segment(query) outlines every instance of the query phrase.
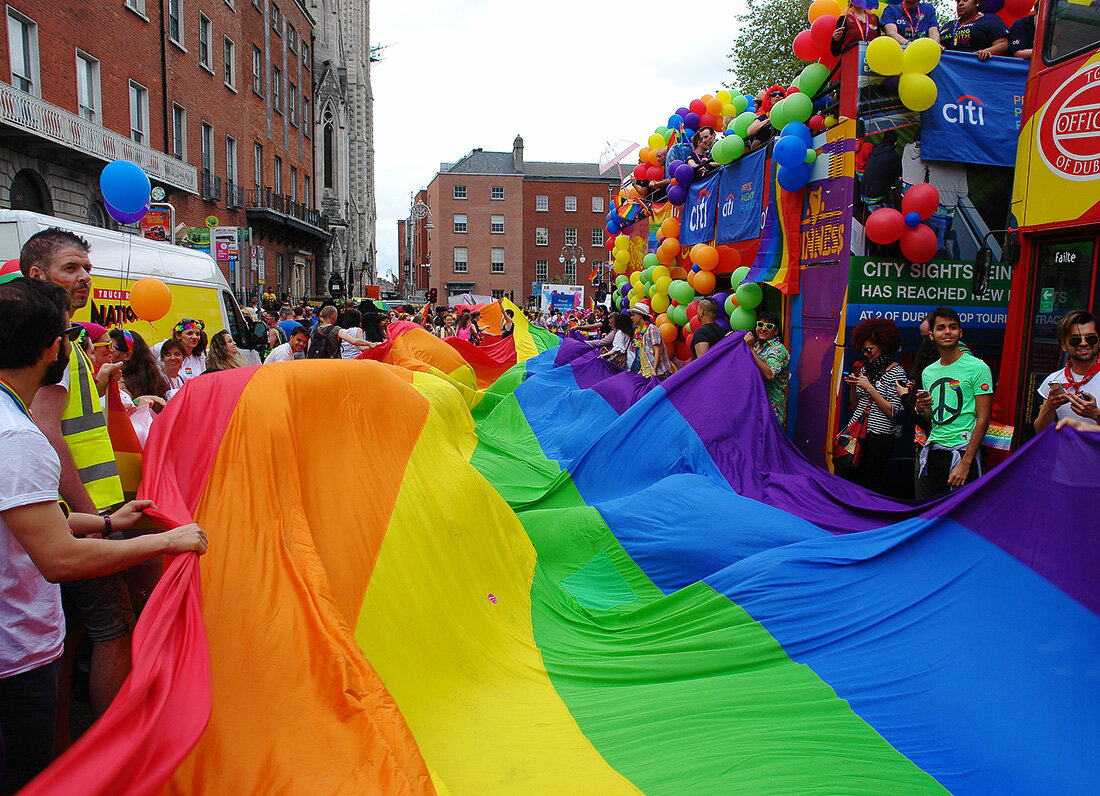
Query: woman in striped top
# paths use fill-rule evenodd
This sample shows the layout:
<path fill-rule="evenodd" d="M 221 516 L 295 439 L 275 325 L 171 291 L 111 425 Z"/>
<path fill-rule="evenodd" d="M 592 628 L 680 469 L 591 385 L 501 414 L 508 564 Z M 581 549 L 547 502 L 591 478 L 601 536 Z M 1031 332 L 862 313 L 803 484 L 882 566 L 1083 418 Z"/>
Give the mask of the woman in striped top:
<path fill-rule="evenodd" d="M 892 320 L 880 318 L 863 320 L 853 331 L 852 344 L 864 357 L 853 365 L 853 372 L 844 378 L 851 389 L 851 403 L 854 407 L 853 418 L 867 413 L 867 433 L 863 442 L 860 462 L 848 475 L 849 479 L 879 493 L 883 493 L 887 467 L 893 451 L 903 409 L 897 382 L 906 383 L 906 372 L 893 360 L 901 344 L 900 332 Z"/>

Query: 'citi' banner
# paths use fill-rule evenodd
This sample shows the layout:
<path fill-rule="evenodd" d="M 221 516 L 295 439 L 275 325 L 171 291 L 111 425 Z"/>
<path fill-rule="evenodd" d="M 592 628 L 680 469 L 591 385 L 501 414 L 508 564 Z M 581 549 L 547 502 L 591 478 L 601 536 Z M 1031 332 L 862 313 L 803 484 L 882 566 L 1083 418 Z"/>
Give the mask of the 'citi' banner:
<path fill-rule="evenodd" d="M 717 227 L 717 243 L 732 243 L 759 237 L 762 225 L 762 210 L 764 194 L 764 162 L 767 149 L 760 149 L 721 170 Z"/>
<path fill-rule="evenodd" d="M 715 236 L 715 219 L 718 200 L 720 172 L 692 184 L 689 188 L 688 198 L 683 208 L 683 215 L 681 220 L 680 245 L 688 246 L 713 240 Z"/>
<path fill-rule="evenodd" d="M 1028 62 L 1013 58 L 993 57 L 983 63 L 970 53 L 944 52 L 937 67 L 930 74 L 937 86 L 938 94 L 935 104 L 921 115 L 921 151 L 923 159 L 985 164 L 997 166 L 1014 167 L 1022 112 L 1025 83 L 1028 71 Z"/>

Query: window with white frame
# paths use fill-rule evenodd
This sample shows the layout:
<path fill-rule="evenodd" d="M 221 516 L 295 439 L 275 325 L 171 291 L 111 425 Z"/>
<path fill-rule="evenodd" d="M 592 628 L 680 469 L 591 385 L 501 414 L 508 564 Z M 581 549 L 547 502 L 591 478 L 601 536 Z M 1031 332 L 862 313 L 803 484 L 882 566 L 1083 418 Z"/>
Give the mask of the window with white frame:
<path fill-rule="evenodd" d="M 38 39 L 38 25 L 28 18 L 9 8 L 7 19 L 8 41 L 11 76 L 11 83 L 15 88 L 36 96 L 41 96 L 39 72 Z"/>
<path fill-rule="evenodd" d="M 91 122 L 98 123 L 100 119 L 100 64 L 98 60 L 78 50 L 76 55 L 78 111 L 81 117 Z"/>
<path fill-rule="evenodd" d="M 549 241 L 548 228 L 538 227 L 535 231 L 535 246 L 545 246 L 549 245 Z"/>
<path fill-rule="evenodd" d="M 492 247 L 491 252 L 490 273 L 501 274 L 505 273 L 505 251 L 503 247 Z"/>
<path fill-rule="evenodd" d="M 454 233 L 466 233 L 468 226 L 468 219 L 466 214 L 455 214 L 453 217 L 453 229 Z"/>
<path fill-rule="evenodd" d="M 311 178 L 307 173 L 303 178 L 304 183 L 303 188 L 303 201 L 308 209 L 312 209 L 312 203 Z"/>
<path fill-rule="evenodd" d="M 186 110 L 177 104 L 173 104 L 172 113 L 172 156 L 180 160 L 186 160 Z"/>
<path fill-rule="evenodd" d="M 298 90 L 296 85 L 292 82 L 288 82 L 287 111 L 290 124 L 297 126 L 298 122 L 297 112 L 298 96 Z"/>
<path fill-rule="evenodd" d="M 235 44 L 227 35 L 223 39 L 223 48 L 224 80 L 225 85 L 231 88 L 235 88 Z"/>
<path fill-rule="evenodd" d="M 565 241 L 566 245 L 576 245 L 578 240 L 576 228 L 565 228 Z"/>
<path fill-rule="evenodd" d="M 274 157 L 274 170 L 273 168 L 274 189 L 277 194 L 283 194 L 282 165 L 282 158 L 276 154 Z"/>
<path fill-rule="evenodd" d="M 272 103 L 274 108 L 277 112 L 282 113 L 282 101 L 281 82 L 282 76 L 279 67 L 272 67 Z"/>
<path fill-rule="evenodd" d="M 546 282 L 548 279 L 548 260 L 536 260 L 535 281 L 542 283 Z"/>
<path fill-rule="evenodd" d="M 599 228 L 593 228 L 591 235 L 591 246 L 595 247 L 604 246 L 605 242 L 605 229 L 601 227 Z"/>
<path fill-rule="evenodd" d="M 297 52 L 296 33 L 294 26 L 288 23 L 287 28 L 287 47 L 289 52 L 295 53 Z"/>
<path fill-rule="evenodd" d="M 491 234 L 503 234 L 505 231 L 505 216 L 493 214 L 490 219 L 490 230 Z"/>
<path fill-rule="evenodd" d="M 149 112 L 148 93 L 147 89 L 134 81 L 129 81 L 130 109 L 131 139 L 140 144 L 148 144 L 149 118 Z"/>
<path fill-rule="evenodd" d="M 290 198 L 292 202 L 297 203 L 298 199 L 298 192 L 297 190 L 298 174 L 296 166 L 290 166 Z"/>
<path fill-rule="evenodd" d="M 310 102 L 308 97 L 303 94 L 302 101 L 302 110 L 301 114 L 303 131 L 306 138 L 311 136 L 312 119 Z"/>
<path fill-rule="evenodd" d="M 567 260 L 564 265 L 564 279 L 566 284 L 576 284 L 577 268 L 576 261 Z"/>
<path fill-rule="evenodd" d="M 535 208 L 536 212 L 548 212 L 548 196 L 544 195 L 537 195 L 536 198 Z"/>
<path fill-rule="evenodd" d="M 145 14 L 145 0 L 125 0 L 125 6 L 143 17 Z"/>
<path fill-rule="evenodd" d="M 504 186 L 491 186 L 490 193 L 490 200 L 504 200 L 505 197 L 504 192 Z"/>
<path fill-rule="evenodd" d="M 211 58 L 210 49 L 212 30 L 212 23 L 204 14 L 200 13 L 199 16 L 198 35 L 199 45 L 199 64 L 209 70 Z"/>
<path fill-rule="evenodd" d="M 281 35 L 281 15 L 279 7 L 273 3 L 271 5 L 271 27 L 276 33 Z"/>
<path fill-rule="evenodd" d="M 577 196 L 565 196 L 565 212 L 577 212 Z"/>
<path fill-rule="evenodd" d="M 468 253 L 466 247 L 454 247 L 453 252 L 453 271 L 456 273 L 468 273 Z"/>
<path fill-rule="evenodd" d="M 311 64 L 309 56 L 309 47 L 303 38 L 301 45 L 301 55 L 303 68 L 308 71 L 311 67 Z"/>
<path fill-rule="evenodd" d="M 263 184 L 263 148 L 261 144 L 255 142 L 254 147 L 254 182 L 256 190 L 259 191 Z"/>
<path fill-rule="evenodd" d="M 604 213 L 604 197 L 600 195 L 592 196 L 591 200 L 592 212 Z"/>
<path fill-rule="evenodd" d="M 467 197 L 467 185 L 453 185 L 453 199 L 458 200 L 465 200 Z"/>
<path fill-rule="evenodd" d="M 263 58 L 261 50 L 257 47 L 253 45 L 252 50 L 252 90 L 258 95 L 263 96 Z"/>
<path fill-rule="evenodd" d="M 182 4 L 183 0 L 168 0 L 168 33 L 169 39 L 182 47 L 184 43 L 184 35 L 182 21 Z"/>
<path fill-rule="evenodd" d="M 213 161 L 214 131 L 212 125 L 204 122 L 201 125 L 202 168 L 204 172 L 213 173 Z"/>
<path fill-rule="evenodd" d="M 237 185 L 237 143 L 235 139 L 226 135 L 226 180 L 231 185 Z"/>

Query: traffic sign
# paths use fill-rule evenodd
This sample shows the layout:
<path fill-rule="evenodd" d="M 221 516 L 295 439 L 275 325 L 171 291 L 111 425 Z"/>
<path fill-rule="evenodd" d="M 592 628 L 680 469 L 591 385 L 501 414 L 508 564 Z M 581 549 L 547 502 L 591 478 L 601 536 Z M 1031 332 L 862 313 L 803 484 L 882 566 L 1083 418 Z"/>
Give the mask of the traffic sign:
<path fill-rule="evenodd" d="M 205 224 L 208 229 L 213 229 L 219 226 L 219 220 L 216 216 L 210 215 L 205 220 Z"/>

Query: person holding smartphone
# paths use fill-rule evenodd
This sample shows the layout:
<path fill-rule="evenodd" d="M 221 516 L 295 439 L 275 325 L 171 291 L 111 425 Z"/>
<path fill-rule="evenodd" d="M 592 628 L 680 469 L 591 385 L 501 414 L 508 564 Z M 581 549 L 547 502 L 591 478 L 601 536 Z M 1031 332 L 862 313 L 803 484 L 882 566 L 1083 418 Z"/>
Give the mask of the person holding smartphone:
<path fill-rule="evenodd" d="M 1057 328 L 1058 341 L 1068 359 L 1066 366 L 1047 376 L 1036 390 L 1044 400 L 1034 423 L 1035 432 L 1040 432 L 1055 420 L 1075 419 L 1094 424 L 1100 423 L 1097 397 L 1100 393 L 1100 341 L 1094 316 L 1085 310 L 1072 310 L 1064 315 Z"/>

